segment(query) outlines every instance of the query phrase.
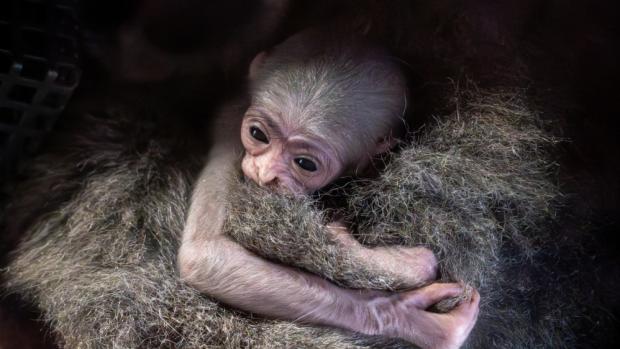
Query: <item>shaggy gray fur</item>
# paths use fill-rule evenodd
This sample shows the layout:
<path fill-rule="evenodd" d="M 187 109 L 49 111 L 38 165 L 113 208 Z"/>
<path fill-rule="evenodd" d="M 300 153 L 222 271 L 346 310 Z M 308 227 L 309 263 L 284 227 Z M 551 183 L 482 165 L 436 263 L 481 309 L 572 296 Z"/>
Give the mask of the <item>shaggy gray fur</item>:
<path fill-rule="evenodd" d="M 358 337 L 337 331 L 255 318 L 222 306 L 179 282 L 175 268 L 176 252 L 197 164 L 184 158 L 176 160 L 179 140 L 163 138 L 156 130 L 162 126 L 135 130 L 136 121 L 117 115 L 112 119 L 90 119 L 54 153 L 39 160 L 33 179 L 24 183 L 25 193 L 13 205 L 31 207 L 34 201 L 61 202 L 33 220 L 36 224 L 25 224 L 24 239 L 5 274 L 8 288 L 38 305 L 61 343 L 70 348 L 209 347 L 296 348 L 402 347 L 404 343 Z M 537 252 L 536 228 L 553 212 L 551 203 L 557 192 L 549 180 L 546 147 L 554 142 L 537 128 L 538 119 L 524 103 L 520 93 L 482 95 L 475 91 L 453 114 L 443 119 L 392 160 L 383 176 L 369 183 L 357 182 L 348 188 L 350 220 L 358 223 L 359 240 L 370 245 L 398 243 L 430 246 L 440 258 L 443 278 L 465 280 L 479 288 L 483 299 L 481 318 L 469 344 L 473 347 L 569 347 L 572 334 L 565 330 L 575 312 L 563 300 L 550 298 L 528 273 Z M 271 259 L 302 267 L 347 286 L 391 289 L 400 287 L 398 279 L 357 261 L 327 238 L 320 225 L 325 216 L 310 200 L 295 200 L 264 192 L 251 186 L 242 186 L 233 195 L 236 210 L 232 212 L 228 225 L 238 227 L 229 233 L 251 249 Z M 531 301 L 533 292 L 544 296 L 540 302 Z"/>
<path fill-rule="evenodd" d="M 125 115 L 113 112 L 114 119 L 89 118 L 77 134 L 67 140 L 60 153 L 40 159 L 35 179 L 24 184 L 24 188 L 36 187 L 46 190 L 63 190 L 51 186 L 57 184 L 78 188 L 71 198 L 55 210 L 38 219 L 38 223 L 30 228 L 13 261 L 5 273 L 8 289 L 19 293 L 42 309 L 60 343 L 67 348 L 330 348 L 360 348 L 350 338 L 336 331 L 256 318 L 228 309 L 180 282 L 176 270 L 176 256 L 191 191 L 191 171 L 196 164 L 182 161 L 169 163 L 175 156 L 165 138 L 153 141 L 155 130 L 135 129 L 133 121 L 124 120 Z M 143 144 L 130 142 L 136 134 L 150 140 Z M 47 192 L 41 191 L 30 195 L 39 195 L 40 204 L 45 204 Z M 41 182 L 51 184 L 44 189 Z"/>

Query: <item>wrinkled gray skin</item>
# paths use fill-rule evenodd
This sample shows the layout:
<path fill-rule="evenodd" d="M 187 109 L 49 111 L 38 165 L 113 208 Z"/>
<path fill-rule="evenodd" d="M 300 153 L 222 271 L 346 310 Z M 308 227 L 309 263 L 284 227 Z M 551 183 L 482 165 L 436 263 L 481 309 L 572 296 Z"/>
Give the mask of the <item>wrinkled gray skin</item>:
<path fill-rule="evenodd" d="M 222 306 L 178 281 L 174 262 L 194 180 L 200 166 L 195 145 L 189 144 L 168 128 L 163 137 L 158 123 L 132 120 L 131 116 L 115 110 L 113 120 L 87 117 L 68 135 L 58 135 L 63 142 L 49 154 L 40 158 L 13 204 L 10 229 L 23 232 L 24 239 L 5 273 L 6 287 L 39 306 L 61 344 L 67 347 L 100 348 L 176 347 L 181 348 L 216 347 L 303 348 L 407 347 L 406 343 L 359 337 L 350 333 L 252 317 Z M 348 189 L 350 205 L 343 210 L 356 225 L 358 240 L 369 245 L 398 244 L 428 246 L 439 256 L 443 279 L 467 281 L 479 289 L 482 296 L 480 319 L 466 347 L 569 347 L 573 337 L 568 327 L 575 312 L 567 298 L 549 297 L 527 270 L 534 266 L 540 229 L 552 211 L 557 189 L 551 184 L 545 147 L 554 142 L 539 130 L 537 116 L 524 104 L 520 93 L 480 95 L 475 92 L 460 105 L 459 113 L 449 115 L 396 156 L 381 177 L 368 183 L 358 181 Z M 323 215 L 310 200 L 291 199 L 244 185 L 230 197 L 234 209 L 227 223 L 229 234 L 253 251 L 271 259 L 304 268 L 346 286 L 398 290 L 398 276 L 384 274 L 353 258 L 318 227 Z M 532 294 L 547 297 L 532 300 Z M 25 208 L 42 207 L 36 212 Z"/>

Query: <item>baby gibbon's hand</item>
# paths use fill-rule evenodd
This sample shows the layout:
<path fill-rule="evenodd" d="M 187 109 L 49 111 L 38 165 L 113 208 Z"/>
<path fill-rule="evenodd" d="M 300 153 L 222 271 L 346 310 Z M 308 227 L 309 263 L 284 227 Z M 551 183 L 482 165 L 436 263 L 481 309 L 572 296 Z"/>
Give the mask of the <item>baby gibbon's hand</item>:
<path fill-rule="evenodd" d="M 428 348 L 437 349 L 456 349 L 462 345 L 475 325 L 479 310 L 479 303 L 480 297 L 478 292 L 474 289 L 470 299 L 462 301 L 458 306 L 448 313 L 435 313 L 427 311 L 429 307 L 446 298 L 456 297 L 462 293 L 464 289 L 462 285 L 451 283 L 435 283 L 416 290 L 392 295 L 385 297 L 378 297 L 368 302 L 372 313 L 376 318 L 377 334 L 404 339 L 413 343 L 424 349 Z M 371 328 L 370 333 L 374 333 Z"/>
<path fill-rule="evenodd" d="M 423 247 L 411 247 L 393 246 L 370 248 L 361 245 L 352 235 L 347 227 L 340 221 L 336 221 L 327 225 L 328 231 L 332 239 L 340 243 L 354 255 L 359 257 L 362 263 L 366 263 L 373 266 L 373 269 L 386 273 L 398 279 L 399 285 L 405 288 L 416 288 L 428 284 L 437 278 L 438 264 L 436 257 L 431 250 Z"/>

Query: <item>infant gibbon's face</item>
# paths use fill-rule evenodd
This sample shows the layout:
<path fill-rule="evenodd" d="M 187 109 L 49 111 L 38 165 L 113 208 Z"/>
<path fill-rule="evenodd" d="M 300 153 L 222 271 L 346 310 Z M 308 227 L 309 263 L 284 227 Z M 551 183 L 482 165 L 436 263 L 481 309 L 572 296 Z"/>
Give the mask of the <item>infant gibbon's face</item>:
<path fill-rule="evenodd" d="M 337 153 L 336 148 L 332 146 L 330 141 L 297 125 L 287 125 L 277 113 L 270 113 L 266 109 L 250 107 L 244 116 L 241 128 L 241 139 L 246 152 L 242 161 L 242 170 L 245 176 L 262 186 L 272 186 L 279 190 L 289 191 L 296 194 L 307 194 L 315 191 L 327 185 L 342 175 L 346 158 Z"/>

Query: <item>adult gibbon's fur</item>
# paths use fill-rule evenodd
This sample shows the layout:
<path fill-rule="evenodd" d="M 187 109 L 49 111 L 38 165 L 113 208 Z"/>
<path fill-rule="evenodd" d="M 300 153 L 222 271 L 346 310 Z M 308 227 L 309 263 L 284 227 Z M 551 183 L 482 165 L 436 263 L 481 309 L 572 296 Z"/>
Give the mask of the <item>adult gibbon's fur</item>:
<path fill-rule="evenodd" d="M 201 163 L 195 159 L 204 151 L 165 134 L 155 121 L 133 120 L 122 113 L 111 113 L 114 118 L 87 117 L 55 152 L 40 158 L 12 211 L 27 212 L 39 202 L 45 207 L 28 217 L 15 220 L 12 230 L 28 229 L 5 274 L 7 288 L 39 306 L 61 344 L 67 347 L 96 348 L 204 347 L 301 348 L 407 347 L 406 343 L 378 338 L 364 338 L 350 333 L 252 317 L 223 306 L 178 281 L 175 262 L 193 180 Z M 342 212 L 355 224 L 359 240 L 369 245 L 398 244 L 430 246 L 439 257 L 442 279 L 466 281 L 479 288 L 482 298 L 480 319 L 468 343 L 472 347 L 570 347 L 574 337 L 570 329 L 572 319 L 579 316 L 570 290 L 552 269 L 538 267 L 539 255 L 550 241 L 545 233 L 558 194 L 547 149 L 555 140 L 541 131 L 538 115 L 526 104 L 523 92 L 482 93 L 473 89 L 460 94 L 453 113 L 426 128 L 424 132 L 392 159 L 379 179 L 355 182 L 343 190 L 350 196 Z M 242 184 L 231 197 L 233 210 L 227 223 L 230 234 L 250 249 L 266 257 L 316 272 L 344 286 L 399 289 L 398 276 L 386 275 L 354 259 L 324 234 L 321 225 L 323 214 L 312 201 L 291 199 Z M 541 282 L 541 272 L 550 277 L 548 282 Z"/>
<path fill-rule="evenodd" d="M 37 217 L 15 254 L 12 262 L 5 272 L 7 288 L 20 294 L 40 308 L 62 347 L 79 348 L 227 347 L 298 347 L 357 348 L 346 336 L 335 331 L 255 318 L 228 309 L 180 282 L 176 270 L 176 257 L 190 195 L 192 180 L 200 166 L 196 156 L 179 156 L 187 149 L 179 139 L 171 139 L 158 130 L 161 125 L 143 120 L 138 121 L 121 111 L 111 111 L 105 119 L 88 115 L 63 141 L 63 145 L 53 153 L 38 160 L 30 182 L 24 183 L 21 200 L 14 201 L 14 212 L 26 211 L 36 203 L 64 202 Z"/>

